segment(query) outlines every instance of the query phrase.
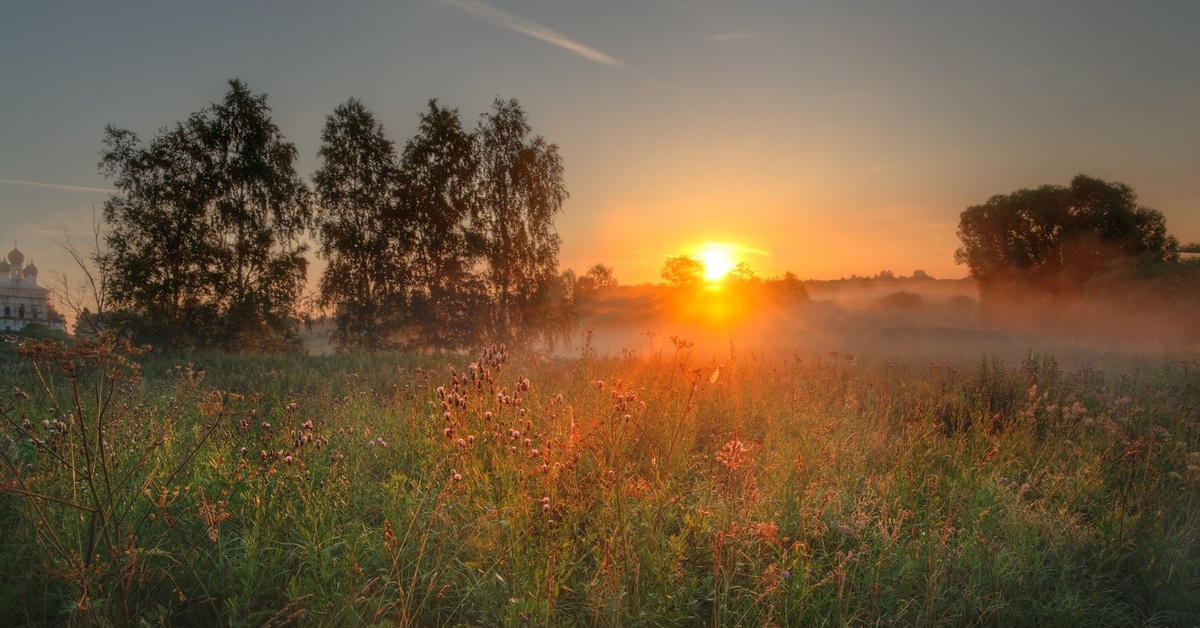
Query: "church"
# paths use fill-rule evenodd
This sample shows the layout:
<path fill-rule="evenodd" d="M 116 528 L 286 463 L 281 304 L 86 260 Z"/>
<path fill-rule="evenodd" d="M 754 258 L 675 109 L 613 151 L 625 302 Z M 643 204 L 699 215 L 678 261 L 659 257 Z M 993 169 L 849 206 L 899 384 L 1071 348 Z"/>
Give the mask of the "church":
<path fill-rule="evenodd" d="M 26 266 L 24 253 L 14 247 L 0 263 L 0 306 L 2 313 L 0 320 L 0 332 L 15 332 L 23 330 L 29 323 L 39 323 L 53 329 L 65 330 L 65 320 L 54 311 L 50 303 L 50 290 L 38 284 L 38 268 L 31 262 Z"/>

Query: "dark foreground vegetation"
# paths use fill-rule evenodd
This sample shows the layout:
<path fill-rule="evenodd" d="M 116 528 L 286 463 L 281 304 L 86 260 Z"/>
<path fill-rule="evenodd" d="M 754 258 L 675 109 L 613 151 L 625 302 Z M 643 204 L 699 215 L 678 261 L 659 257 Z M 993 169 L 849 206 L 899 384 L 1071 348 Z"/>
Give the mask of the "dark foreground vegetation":
<path fill-rule="evenodd" d="M 497 349 L 472 358 L 382 354 L 164 357 L 100 337 L 65 346 L 48 340 L 30 342 L 0 361 L 5 388 L 0 406 L 0 622 L 17 625 L 363 625 L 807 625 L 856 623 L 902 625 L 1192 625 L 1200 621 L 1200 397 L 1195 359 L 1164 358 L 1064 368 L 1050 356 L 984 357 L 968 364 L 879 363 L 834 352 L 770 359 L 733 353 L 719 363 L 696 356 L 683 339 L 621 358 L 515 358 Z"/>

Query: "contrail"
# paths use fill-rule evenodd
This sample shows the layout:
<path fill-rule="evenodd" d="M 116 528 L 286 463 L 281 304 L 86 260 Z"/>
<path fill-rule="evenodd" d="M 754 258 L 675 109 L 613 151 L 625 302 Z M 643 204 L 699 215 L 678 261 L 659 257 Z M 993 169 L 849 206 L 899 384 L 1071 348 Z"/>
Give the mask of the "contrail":
<path fill-rule="evenodd" d="M 529 20 L 506 13 L 480 0 L 442 0 L 442 2 L 456 7 L 499 26 L 510 29 L 563 48 L 591 61 L 617 67 L 625 67 L 623 63 L 606 54 L 575 41 L 555 31 Z"/>
<path fill-rule="evenodd" d="M 0 183 L 48 188 L 61 190 L 100 193 L 112 193 L 114 189 L 109 189 L 67 185 L 32 181 L 16 180 L 6 179 L 0 178 Z"/>

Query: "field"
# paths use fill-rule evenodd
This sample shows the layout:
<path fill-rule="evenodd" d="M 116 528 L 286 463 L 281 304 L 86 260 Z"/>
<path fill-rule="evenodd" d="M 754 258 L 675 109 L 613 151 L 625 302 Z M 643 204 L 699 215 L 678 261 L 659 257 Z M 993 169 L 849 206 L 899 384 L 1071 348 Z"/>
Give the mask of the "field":
<path fill-rule="evenodd" d="M 647 335 L 636 348 L 611 353 L 581 340 L 569 358 L 487 350 L 480 355 L 153 356 L 101 339 L 73 345 L 30 344 L 1 361 L 0 622 L 15 625 L 498 625 L 611 626 L 986 625 L 1194 625 L 1200 621 L 1200 380 L 1195 355 L 1124 353 L 1063 347 L 1038 352 L 976 334 L 967 357 L 952 359 L 914 350 L 956 344 L 967 331 L 928 337 L 909 331 L 891 354 L 817 350 L 700 352 L 687 338 Z M 891 332 L 855 335 L 864 347 Z"/>

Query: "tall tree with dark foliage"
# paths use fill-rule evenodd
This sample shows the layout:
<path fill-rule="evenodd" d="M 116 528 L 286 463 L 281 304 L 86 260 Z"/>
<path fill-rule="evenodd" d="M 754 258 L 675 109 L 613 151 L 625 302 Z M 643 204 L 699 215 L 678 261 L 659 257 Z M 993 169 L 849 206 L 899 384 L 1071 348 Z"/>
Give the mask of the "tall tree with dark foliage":
<path fill-rule="evenodd" d="M 325 306 L 333 306 L 336 327 L 331 340 L 340 348 L 378 350 L 398 343 L 397 333 L 403 325 L 407 308 L 406 291 L 413 278 L 409 252 L 414 243 L 414 229 L 399 208 L 400 170 L 393 142 L 386 137 L 383 126 L 361 102 L 353 98 L 338 106 L 327 118 L 318 155 L 323 162 L 314 176 L 320 245 L 319 254 L 329 262 L 320 282 L 320 301 Z"/>
<path fill-rule="evenodd" d="M 247 351 L 277 349 L 296 343 L 294 308 L 307 276 L 306 246 L 301 240 L 311 221 L 308 189 L 295 171 L 297 152 L 272 121 L 266 95 L 254 95 L 242 81 L 231 80 L 224 100 L 212 104 L 143 145 L 133 131 L 107 126 L 99 169 L 118 188 L 104 206 L 108 252 L 102 261 L 111 275 L 110 291 L 114 304 L 128 311 L 161 341 Z"/>
<path fill-rule="evenodd" d="M 479 161 L 478 197 L 473 217 L 478 232 L 483 239 L 484 254 L 488 263 L 487 286 L 493 305 L 491 321 L 494 339 L 505 342 L 535 334 L 542 320 L 550 315 L 553 308 L 553 287 L 558 278 L 557 261 L 560 239 L 554 228 L 554 221 L 568 195 L 563 179 L 563 166 L 557 145 L 548 143 L 541 136 L 531 137 L 525 112 L 517 101 L 496 99 L 490 111 L 482 116 L 476 135 L 476 148 Z"/>

